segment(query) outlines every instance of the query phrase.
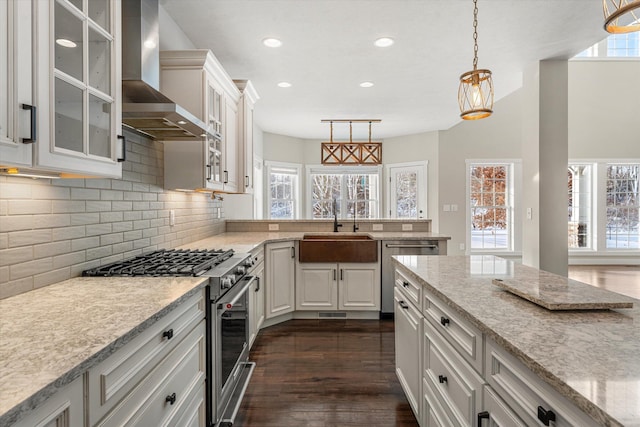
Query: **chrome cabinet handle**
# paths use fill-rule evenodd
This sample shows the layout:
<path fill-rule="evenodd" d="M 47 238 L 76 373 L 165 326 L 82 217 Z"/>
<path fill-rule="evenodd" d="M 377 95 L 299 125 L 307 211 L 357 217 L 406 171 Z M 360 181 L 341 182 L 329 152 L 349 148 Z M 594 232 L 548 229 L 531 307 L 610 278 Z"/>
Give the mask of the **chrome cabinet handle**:
<path fill-rule="evenodd" d="M 246 175 L 245 178 L 245 187 L 248 188 L 249 186 L 249 176 Z"/>
<path fill-rule="evenodd" d="M 412 244 L 405 244 L 407 245 L 401 244 L 385 244 L 385 247 L 390 248 L 418 248 L 437 249 L 438 247 L 439 246 L 428 244 L 430 245 Z"/>
<path fill-rule="evenodd" d="M 25 104 L 21 104 L 21 109 L 30 111 L 30 138 L 21 138 L 21 142 L 27 144 L 34 143 L 36 140 L 36 128 L 37 124 L 36 119 L 36 107 L 32 105 Z"/>
<path fill-rule="evenodd" d="M 222 171 L 224 172 L 224 176 L 225 176 L 223 183 L 225 184 L 229 182 L 228 179 L 228 171 L 226 170 Z"/>

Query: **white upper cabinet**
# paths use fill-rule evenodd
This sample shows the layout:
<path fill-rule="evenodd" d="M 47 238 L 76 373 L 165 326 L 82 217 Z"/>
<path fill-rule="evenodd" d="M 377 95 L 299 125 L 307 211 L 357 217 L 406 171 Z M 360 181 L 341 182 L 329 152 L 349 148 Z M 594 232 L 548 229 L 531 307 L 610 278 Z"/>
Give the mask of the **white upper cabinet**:
<path fill-rule="evenodd" d="M 124 150 L 124 142 L 121 138 L 121 105 L 120 2 L 108 0 L 58 0 L 33 2 L 35 24 L 34 39 L 35 76 L 37 116 L 37 133 L 33 166 L 49 170 L 104 177 L 122 177 L 121 161 Z"/>
<path fill-rule="evenodd" d="M 210 134 L 210 142 L 201 144 L 191 141 L 172 141 L 169 151 L 165 142 L 165 169 L 180 166 L 182 170 L 186 166 L 200 172 L 195 173 L 176 170 L 165 176 L 165 189 L 204 189 L 231 192 L 241 191 L 241 179 L 239 167 L 243 153 L 239 149 L 239 118 L 238 103 L 240 99 L 240 92 L 213 54 L 208 50 L 179 50 L 160 52 L 161 72 L 161 92 L 179 104 L 205 123 Z M 199 144 L 201 148 L 195 149 L 187 144 Z"/>
<path fill-rule="evenodd" d="M 240 181 L 238 187 L 238 192 L 242 192 L 252 194 L 254 190 L 253 157 L 254 157 L 253 124 L 253 118 L 254 106 L 259 97 L 250 81 L 246 80 L 236 80 L 235 82 L 241 92 L 241 97 L 238 106 L 238 152 L 240 157 L 239 162 L 239 168 L 238 172 Z"/>
<path fill-rule="evenodd" d="M 32 147 L 31 120 L 37 118 L 32 110 L 34 103 L 32 89 L 32 30 L 31 19 L 32 7 L 30 1 L 9 0 L 0 2 L 0 58 L 6 58 L 0 64 L 0 164 L 6 166 L 31 166 L 32 160 Z"/>

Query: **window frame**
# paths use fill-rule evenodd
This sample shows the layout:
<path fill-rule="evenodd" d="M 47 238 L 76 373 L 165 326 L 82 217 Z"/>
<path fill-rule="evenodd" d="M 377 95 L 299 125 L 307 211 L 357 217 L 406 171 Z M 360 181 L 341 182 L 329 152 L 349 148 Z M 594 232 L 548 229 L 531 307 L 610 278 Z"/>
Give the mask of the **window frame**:
<path fill-rule="evenodd" d="M 466 214 L 466 254 L 484 254 L 517 255 L 521 255 L 520 231 L 521 227 L 519 202 L 522 189 L 521 182 L 521 159 L 466 159 L 465 164 Z M 471 243 L 472 238 L 471 233 L 471 189 L 470 182 L 472 166 L 507 166 L 507 187 L 506 194 L 508 218 L 508 243 L 507 248 L 472 248 Z"/>
<path fill-rule="evenodd" d="M 418 170 L 417 195 L 417 219 L 429 218 L 428 213 L 428 199 L 429 195 L 428 180 L 428 160 L 423 161 L 396 163 L 385 165 L 385 206 L 384 211 L 389 213 L 388 219 L 398 219 L 396 207 L 393 202 L 397 200 L 391 190 L 396 186 L 391 182 L 394 175 L 394 168 L 398 171 L 410 171 L 416 169 Z M 411 218 L 400 218 L 403 219 L 413 219 Z"/>
<path fill-rule="evenodd" d="M 338 165 L 334 166 L 316 165 L 306 165 L 305 170 L 306 191 L 305 212 L 306 218 L 313 220 L 321 220 L 321 218 L 313 218 L 312 178 L 311 177 L 312 174 L 338 174 L 342 175 L 341 186 L 344 179 L 344 175 L 355 174 L 362 174 L 377 175 L 378 179 L 376 216 L 371 218 L 379 219 L 382 211 L 382 165 L 370 166 L 350 166 Z M 349 212 L 343 208 L 338 219 L 350 219 L 345 215 Z M 341 190 L 341 205 L 346 204 L 347 200 Z"/>
<path fill-rule="evenodd" d="M 591 190 L 589 196 L 589 225 L 592 229 L 587 231 L 588 235 L 588 245 L 585 247 L 572 247 L 568 246 L 569 253 L 583 253 L 597 250 L 597 245 L 599 240 L 598 235 L 598 196 L 598 179 L 599 171 L 597 162 L 580 160 L 569 160 L 568 163 L 567 170 L 573 166 L 589 166 L 591 170 L 590 172 L 591 176 L 589 185 Z M 569 238 L 568 229 L 567 231 L 567 238 Z M 568 206 L 568 198 L 567 200 L 567 208 Z"/>
<path fill-rule="evenodd" d="M 268 161 L 264 161 L 265 179 L 264 185 L 267 198 L 264 210 L 265 214 L 265 218 L 277 220 L 296 219 L 300 219 L 300 189 L 301 187 L 300 182 L 302 165 L 297 163 L 282 162 Z M 294 213 L 293 218 L 272 218 L 271 213 L 271 208 L 272 200 L 270 182 L 271 184 L 270 176 L 277 168 L 289 174 L 296 177 L 293 190 L 292 188 L 293 202 L 293 209 Z"/>

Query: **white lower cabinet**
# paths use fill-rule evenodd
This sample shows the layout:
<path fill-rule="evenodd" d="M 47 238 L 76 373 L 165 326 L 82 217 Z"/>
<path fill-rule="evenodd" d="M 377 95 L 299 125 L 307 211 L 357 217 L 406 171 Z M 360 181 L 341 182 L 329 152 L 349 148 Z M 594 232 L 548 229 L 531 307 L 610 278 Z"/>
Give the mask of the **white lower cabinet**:
<path fill-rule="evenodd" d="M 69 427 L 84 426 L 83 381 L 82 375 L 58 391 L 46 400 L 36 409 L 31 412 L 17 423 L 12 425 L 12 427 Z"/>
<path fill-rule="evenodd" d="M 309 310 L 318 311 L 325 310 L 378 311 L 380 307 L 380 272 L 379 263 L 298 263 L 296 271 L 296 310 Z"/>
<path fill-rule="evenodd" d="M 252 254 L 255 264 L 250 274 L 256 278 L 249 290 L 249 321 L 250 325 L 249 336 L 249 346 L 251 347 L 265 319 L 265 297 L 264 268 L 263 256 L 265 252 L 261 249 L 254 254 Z"/>
<path fill-rule="evenodd" d="M 284 241 L 286 242 L 268 243 L 265 246 L 265 253 L 266 299 L 266 311 L 265 315 L 266 319 L 293 312 L 295 308 L 295 267 L 296 247 L 294 241 Z"/>
<path fill-rule="evenodd" d="M 422 325 L 422 317 L 420 311 L 412 304 L 408 302 L 406 296 L 396 287 L 394 291 L 395 342 L 396 364 L 396 374 L 417 419 L 420 419 L 421 407 L 421 351 Z"/>

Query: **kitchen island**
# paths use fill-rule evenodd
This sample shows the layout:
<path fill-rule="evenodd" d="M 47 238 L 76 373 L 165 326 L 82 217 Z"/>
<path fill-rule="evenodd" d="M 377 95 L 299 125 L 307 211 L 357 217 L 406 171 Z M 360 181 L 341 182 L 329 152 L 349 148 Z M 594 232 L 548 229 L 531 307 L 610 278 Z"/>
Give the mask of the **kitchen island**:
<path fill-rule="evenodd" d="M 436 346 L 450 346 L 443 339 L 453 325 L 446 315 L 430 320 L 429 313 L 435 307 L 460 318 L 460 323 L 478 331 L 477 354 L 459 352 L 473 363 L 472 357 L 480 359 L 471 375 L 480 383 L 479 394 L 488 387 L 492 396 L 496 388 L 504 387 L 504 395 L 525 395 L 532 388 L 547 396 L 562 396 L 545 403 L 552 406 L 563 406 L 562 399 L 579 412 L 578 416 L 588 415 L 591 425 L 618 426 L 640 426 L 640 300 L 633 300 L 635 307 L 627 309 L 550 311 L 512 294 L 493 284 L 493 279 L 525 283 L 558 276 L 492 256 L 452 256 L 444 257 L 398 256 L 394 259 L 397 270 L 396 289 L 409 282 L 418 283 L 425 295 L 422 306 L 425 335 L 429 329 Z M 422 395 L 440 389 L 446 394 L 453 381 L 436 377 L 432 387 L 426 377 Z M 536 413 L 521 415 L 521 409 L 513 411 L 528 425 L 536 420 Z M 523 366 L 521 371 L 513 370 L 506 379 L 506 366 Z M 477 403 L 478 421 L 483 413 L 482 403 Z M 426 364 L 431 343 L 426 343 L 424 348 Z M 539 403 L 531 403 L 531 408 L 542 407 L 543 411 L 550 409 Z M 428 372 L 429 366 L 422 366 L 422 372 Z M 510 389 L 510 380 L 518 383 Z M 535 380 L 527 382 L 527 375 Z M 506 361 L 503 367 L 498 360 Z M 512 397 L 501 397 L 508 401 Z"/>

